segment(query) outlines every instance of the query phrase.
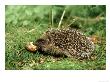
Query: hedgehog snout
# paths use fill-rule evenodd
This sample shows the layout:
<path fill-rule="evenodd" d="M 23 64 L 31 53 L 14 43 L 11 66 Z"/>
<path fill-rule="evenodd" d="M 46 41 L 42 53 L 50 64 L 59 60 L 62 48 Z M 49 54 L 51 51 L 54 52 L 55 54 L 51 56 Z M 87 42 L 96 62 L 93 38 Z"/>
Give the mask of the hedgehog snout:
<path fill-rule="evenodd" d="M 25 47 L 28 51 L 33 52 L 37 51 L 38 49 L 38 47 L 37 46 L 32 43 L 34 42 L 29 42 L 25 45 L 27 46 Z"/>

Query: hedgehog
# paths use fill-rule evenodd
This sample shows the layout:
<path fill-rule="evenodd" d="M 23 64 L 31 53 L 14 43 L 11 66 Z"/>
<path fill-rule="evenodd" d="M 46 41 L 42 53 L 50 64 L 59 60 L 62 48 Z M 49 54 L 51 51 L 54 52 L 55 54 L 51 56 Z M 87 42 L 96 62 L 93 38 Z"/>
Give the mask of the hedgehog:
<path fill-rule="evenodd" d="M 85 58 L 90 57 L 94 50 L 94 44 L 88 37 L 78 30 L 77 29 L 69 28 L 61 28 L 59 29 L 52 29 L 48 30 L 45 32 L 44 33 L 41 37 L 34 42 L 31 42 L 26 45 L 26 49 L 32 52 L 41 51 L 54 55 L 63 55 L 68 57 Z"/>

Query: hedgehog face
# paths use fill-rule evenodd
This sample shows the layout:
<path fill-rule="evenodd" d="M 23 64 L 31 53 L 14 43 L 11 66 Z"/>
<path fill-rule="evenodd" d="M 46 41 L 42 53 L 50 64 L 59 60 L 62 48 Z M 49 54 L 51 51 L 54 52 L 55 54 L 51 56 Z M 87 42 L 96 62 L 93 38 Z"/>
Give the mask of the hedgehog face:
<path fill-rule="evenodd" d="M 46 50 L 48 46 L 49 45 L 45 39 L 39 39 L 34 42 L 29 42 L 27 43 L 25 48 L 29 51 L 32 52 L 36 52 L 37 50 L 46 51 Z"/>

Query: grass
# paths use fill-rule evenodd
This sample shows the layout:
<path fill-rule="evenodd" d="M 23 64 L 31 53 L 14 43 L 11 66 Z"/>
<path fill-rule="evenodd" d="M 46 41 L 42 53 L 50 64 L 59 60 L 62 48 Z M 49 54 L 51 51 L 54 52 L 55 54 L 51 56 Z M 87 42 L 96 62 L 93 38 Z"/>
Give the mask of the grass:
<path fill-rule="evenodd" d="M 61 5 L 57 6 L 11 6 L 6 6 L 6 11 L 5 18 L 6 16 L 5 26 L 6 24 L 5 31 L 5 69 L 8 70 L 54 70 L 105 70 L 106 68 L 106 48 L 105 50 L 106 44 L 106 39 L 105 41 L 106 35 L 106 6 L 102 5 L 90 5 L 92 6 L 87 5 L 83 6 L 84 5 L 74 6 L 59 6 Z M 53 11 L 53 24 L 54 24 L 53 28 L 57 28 L 60 18 L 65 7 L 66 7 L 66 12 L 63 19 L 61 26 L 68 26 L 75 18 L 75 23 L 74 21 L 71 25 L 70 24 L 71 28 L 76 28 L 84 32 L 85 35 L 90 36 L 95 36 L 92 38 L 95 38 L 95 50 L 92 55 L 91 59 L 86 59 L 80 60 L 72 58 L 59 57 L 55 57 L 47 54 L 45 55 L 38 52 L 34 53 L 31 53 L 26 50 L 25 49 L 24 47 L 27 42 L 34 41 L 39 38 L 42 34 L 44 32 L 49 29 L 50 25 L 51 15 L 51 8 Z"/>

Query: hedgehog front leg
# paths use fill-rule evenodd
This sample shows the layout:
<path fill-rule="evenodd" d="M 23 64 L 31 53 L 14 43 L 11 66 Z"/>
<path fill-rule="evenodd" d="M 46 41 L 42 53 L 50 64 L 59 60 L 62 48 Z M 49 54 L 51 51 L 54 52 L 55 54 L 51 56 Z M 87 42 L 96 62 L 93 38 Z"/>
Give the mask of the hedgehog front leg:
<path fill-rule="evenodd" d="M 52 44 L 50 44 L 46 46 L 43 48 L 43 51 L 57 56 L 57 55 L 60 56 L 58 55 L 62 56 L 66 56 L 71 57 L 70 53 L 67 51 L 58 47 L 59 46 L 55 46 Z"/>
<path fill-rule="evenodd" d="M 54 50 L 53 52 L 57 55 L 60 55 L 70 57 L 72 57 L 68 51 L 60 48 L 54 47 L 53 51 Z"/>

